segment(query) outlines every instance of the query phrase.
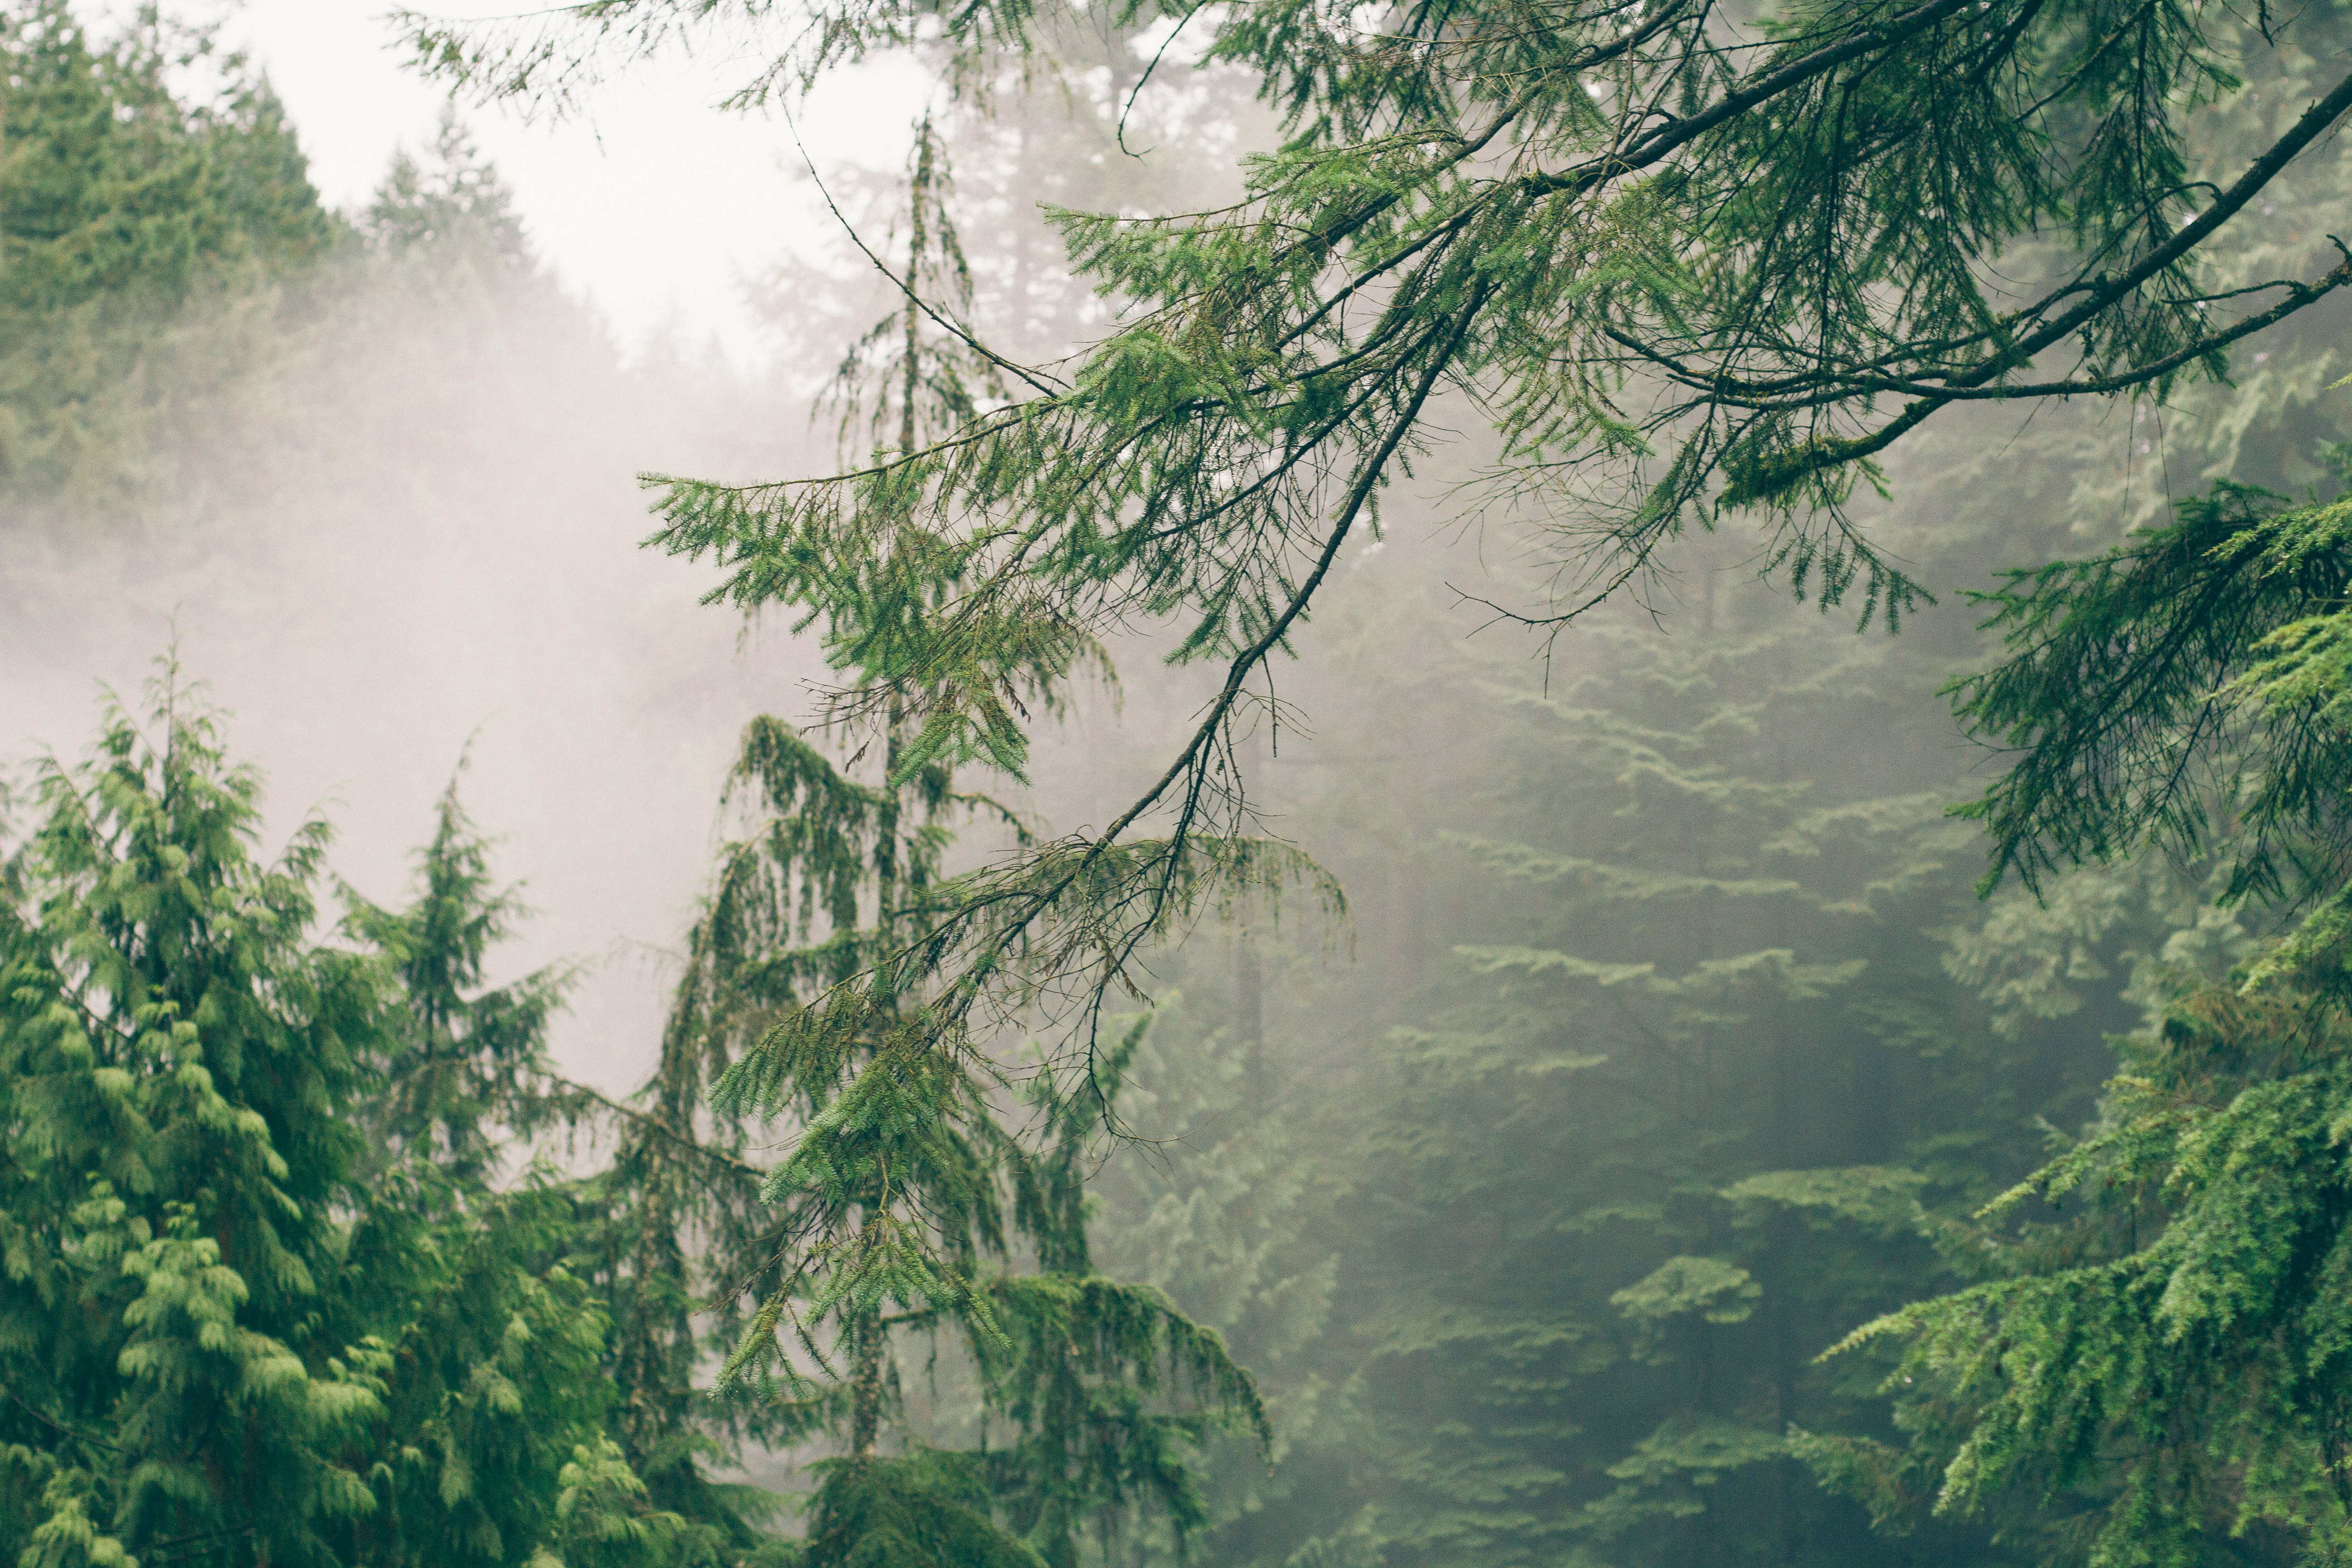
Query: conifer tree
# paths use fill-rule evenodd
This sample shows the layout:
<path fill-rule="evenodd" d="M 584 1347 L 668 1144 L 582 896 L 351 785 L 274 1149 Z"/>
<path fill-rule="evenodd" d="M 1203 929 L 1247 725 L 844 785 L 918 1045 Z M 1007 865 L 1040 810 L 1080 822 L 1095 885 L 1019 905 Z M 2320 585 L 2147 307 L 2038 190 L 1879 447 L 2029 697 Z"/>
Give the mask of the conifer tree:
<path fill-rule="evenodd" d="M 697 1272 L 718 1286 L 708 1303 L 733 1342 L 720 1392 L 760 1396 L 732 1408 L 738 1431 L 774 1443 L 823 1439 L 834 1447 L 808 1504 L 808 1563 L 1075 1564 L 1083 1536 L 1138 1510 L 1187 1531 L 1200 1514 L 1188 1453 L 1213 1423 L 1263 1424 L 1254 1387 L 1212 1331 L 1185 1320 L 1156 1290 L 1108 1279 L 1090 1266 L 1083 1178 L 1095 1119 L 1107 1111 L 1124 1058 L 1104 1058 L 1089 1113 L 1031 1097 L 1050 1129 L 1043 1152 L 1025 1148 L 1006 1120 L 1022 1103 L 1007 1068 L 976 1050 L 948 1059 L 910 1045 L 923 996 L 894 997 L 808 1050 L 782 1027 L 808 1000 L 931 917 L 953 817 L 974 811 L 1012 822 L 992 801 L 957 793 L 936 763 L 900 785 L 859 784 L 784 724 L 762 719 L 749 727 L 728 794 L 742 831 L 721 853 L 708 903 L 692 931 L 662 1061 L 614 1174 L 635 1181 L 639 1212 L 616 1209 L 617 1234 L 662 1249 L 689 1222 L 710 1247 L 693 1265 L 673 1251 L 634 1270 L 646 1358 L 688 1372 L 699 1337 L 686 1321 Z M 966 1366 L 981 1426 L 974 1447 L 943 1447 L 904 1423 L 906 1342 L 951 1345 Z M 788 1159 L 762 1173 L 740 1157 L 754 1131 L 781 1119 L 796 1132 Z M 714 1120 L 698 1132 L 706 1089 Z"/>
<path fill-rule="evenodd" d="M 352 930 L 394 963 L 408 1003 L 403 1021 L 408 1037 L 384 1066 L 384 1081 L 370 1098 L 380 1120 L 374 1132 L 386 1154 L 418 1153 L 463 1180 L 479 1182 L 490 1175 L 506 1121 L 529 1113 L 528 1081 L 548 1070 L 543 1056 L 548 1023 L 562 1003 L 566 976 L 545 970 L 506 987 L 483 988 L 489 954 L 522 912 L 515 892 L 494 885 L 487 844 L 463 810 L 454 778 L 437 804 L 434 835 L 419 857 L 418 900 L 405 910 L 387 910 L 347 889 Z"/>
<path fill-rule="evenodd" d="M 158 458 L 156 425 L 171 415 L 173 373 L 201 369 L 214 378 L 251 357 L 245 320 L 268 279 L 294 275 L 328 251 L 335 232 L 307 177 L 306 163 L 276 99 L 241 60 L 223 57 L 209 33 L 178 27 L 153 11 L 115 38 L 95 39 L 66 0 L 29 0 L 0 8 L 0 67 L 7 79 L 0 116 L 0 487 L 17 500 L 68 495 L 84 501 L 119 498 L 128 476 Z M 212 100 L 191 100 L 173 89 L 184 67 L 202 61 L 222 68 L 227 86 Z"/>
<path fill-rule="evenodd" d="M 551 1175 L 501 1172 L 497 1140 L 531 1108 L 512 1088 L 538 1061 L 561 976 L 543 973 L 493 991 L 478 981 L 514 904 L 488 884 L 483 849 L 449 795 L 421 864 L 424 898 L 397 912 L 356 900 L 341 941 L 319 927 L 325 824 L 308 820 L 276 861 L 258 858 L 259 779 L 226 760 L 217 716 L 167 667 L 142 723 L 115 707 L 86 763 L 43 763 L 9 851 L 0 930 L 0 1047 L 7 1056 L 8 1133 L 0 1143 L 0 1216 L 11 1261 L 5 1289 L 5 1546 L 28 1564 L 152 1562 L 489 1564 L 696 1562 L 681 1522 L 650 1507 L 605 1434 L 604 1311 L 566 1260 L 576 1246 L 572 1203 Z"/>
<path fill-rule="evenodd" d="M 1971 809 L 1992 831 L 1994 879 L 2011 868 L 2038 888 L 2069 866 L 2162 857 L 2214 866 L 2213 893 L 2260 925 L 2263 909 L 2307 910 L 2286 936 L 2223 949 L 2224 974 L 2168 953 L 2147 1027 L 2115 1040 L 2120 1063 L 2095 1123 L 1983 1214 L 1977 1248 L 1982 1282 L 1878 1319 L 1846 1342 L 1900 1346 L 1895 1392 L 1906 1446 L 1850 1440 L 1824 1448 L 1824 1471 L 1899 1529 L 1925 1515 L 1982 1511 L 2045 1540 L 2050 1555 L 2116 1563 L 2331 1561 L 2352 1542 L 2340 1439 L 2340 1034 L 2346 943 L 2336 630 L 2344 502 L 2301 506 L 2227 483 L 2179 505 L 2179 520 L 2093 560 L 2018 574 L 1989 600 L 2010 658 L 1957 688 L 1962 719 L 2014 749 L 2011 765 Z"/>
<path fill-rule="evenodd" d="M 598 1375 L 606 1352 L 607 1312 L 578 1265 L 582 1225 L 568 1184 L 536 1167 L 512 1173 L 513 1139 L 544 1119 L 545 1037 L 568 976 L 542 970 L 499 988 L 482 984 L 488 959 L 520 910 L 515 893 L 492 882 L 488 847 L 462 810 L 454 779 L 436 806 L 434 835 L 418 857 L 417 900 L 405 910 L 385 910 L 348 890 L 348 929 L 383 959 L 400 986 L 388 1044 L 355 1110 L 375 1145 L 357 1172 L 372 1196 L 347 1249 L 356 1328 L 399 1302 L 412 1314 L 393 1342 L 375 1328 L 384 1414 L 374 1476 L 380 1507 L 354 1540 L 353 1556 L 422 1563 L 501 1563 L 549 1549 L 560 1559 L 586 1535 L 593 1561 L 660 1562 L 681 1523 L 649 1508 L 606 1433 L 610 1388 Z M 597 1540 L 583 1512 L 624 1527 L 622 1542 Z"/>
<path fill-rule="evenodd" d="M 215 731 L 169 676 L 157 692 L 152 741 L 118 710 L 88 765 L 44 767 L 35 791 L 36 824 L 11 858 L 5 1038 L 8 1054 L 10 1538 L 28 1563 L 94 1563 L 196 1546 L 246 1560 L 313 1561 L 327 1554 L 326 1535 L 369 1507 L 369 1483 L 343 1457 L 374 1407 L 366 1351 L 313 1338 L 341 1266 L 333 1208 L 357 1196 L 347 1177 L 360 1152 L 361 1131 L 343 1118 L 384 1026 L 377 978 L 364 959 L 310 943 L 323 825 L 306 824 L 274 866 L 254 858 L 255 777 L 223 767 Z"/>
<path fill-rule="evenodd" d="M 904 214 L 907 229 L 904 270 L 887 269 L 901 298 L 850 346 L 835 374 L 833 391 L 841 406 L 840 437 L 850 447 L 862 422 L 873 447 L 914 451 L 921 429 L 952 427 L 971 419 L 984 402 L 1002 402 L 1005 393 L 996 363 L 972 344 L 968 325 L 974 294 L 973 275 L 947 199 L 954 177 L 945 137 L 931 114 L 917 121 L 908 162 Z"/>
<path fill-rule="evenodd" d="M 1316 1489 L 1289 1525 L 1319 1537 L 1335 1558 L 1402 1563 L 1904 1561 L 1900 1549 L 1873 1545 L 1861 1513 L 1819 1495 L 1793 1455 L 1790 1429 L 1867 1420 L 1871 1386 L 1809 1364 L 1855 1317 L 1941 1273 L 1914 1216 L 1982 1200 L 1987 1170 L 2023 1169 L 2031 1077 L 2016 1069 L 2024 1041 L 1963 1050 L 1974 1008 L 1916 933 L 1967 905 L 1966 835 L 1940 823 L 1936 749 L 1902 747 L 1912 777 L 1839 762 L 1825 742 L 1867 709 L 1891 747 L 1924 680 L 1877 648 L 1766 619 L 1736 606 L 1667 640 L 1632 617 L 1598 620 L 1541 694 L 1524 673 L 1492 670 L 1465 773 L 1478 793 L 1439 815 L 1417 905 L 1440 915 L 1429 987 L 1396 1002 L 1405 1019 L 1343 1124 L 1356 1124 L 1339 1313 L 1362 1343 L 1354 1399 L 1376 1437 L 1357 1450 L 1368 1478 L 1346 1490 Z M 1457 691 L 1479 678 L 1460 667 L 1441 679 Z M 1928 1555 L 1971 1546 L 1947 1533 Z"/>

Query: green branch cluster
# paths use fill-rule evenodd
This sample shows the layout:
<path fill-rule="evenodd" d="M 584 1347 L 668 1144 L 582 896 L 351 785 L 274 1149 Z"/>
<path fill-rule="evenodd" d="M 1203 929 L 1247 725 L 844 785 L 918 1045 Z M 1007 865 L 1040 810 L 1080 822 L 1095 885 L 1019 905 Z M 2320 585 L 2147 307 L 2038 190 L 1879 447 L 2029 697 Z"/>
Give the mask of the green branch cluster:
<path fill-rule="evenodd" d="M 1118 631 L 1165 627 L 1176 662 L 1209 660 L 1223 675 L 1166 770 L 1098 833 L 1035 847 L 1009 869 L 969 884 L 937 927 L 955 941 L 950 992 L 1099 994 L 1121 982 L 1139 946 L 1259 864 L 1231 745 L 1351 541 L 1378 536 L 1381 495 L 1431 453 L 1444 423 L 1469 413 L 1494 433 L 1489 486 L 1555 540 L 1553 605 L 1521 616 L 1551 626 L 1652 570 L 1682 531 L 1745 508 L 1769 516 L 1768 556 L 1799 590 L 1895 620 L 1921 591 L 1844 510 L 1879 452 L 1952 404 L 2154 391 L 2224 374 L 2230 346 L 2352 281 L 2340 257 L 2220 289 L 2210 243 L 2352 107 L 2352 79 L 2332 85 L 2218 184 L 2191 178 L 2188 127 L 2274 47 L 2269 21 L 2167 0 L 1810 0 L 1759 14 L 1705 0 L 1432 0 L 1365 15 L 1299 0 L 1201 11 L 1127 7 L 1111 23 L 1201 28 L 1207 64 L 1254 79 L 1288 139 L 1251 163 L 1239 203 L 1191 214 L 1055 213 L 1073 264 L 1117 312 L 1098 340 L 1057 363 L 1014 368 L 1022 390 L 916 412 L 923 322 L 993 376 L 1009 367 L 963 321 L 955 277 L 909 252 L 899 440 L 849 473 L 751 487 L 654 476 L 659 547 L 721 568 L 713 599 L 817 626 L 843 685 L 835 717 L 911 728 L 908 759 L 1025 766 L 1028 726 Z M 600 0 L 515 23 L 407 23 L 419 68 L 483 96 L 558 109 L 604 66 L 730 32 L 762 62 L 749 96 L 800 90 L 849 59 L 919 45 L 977 101 L 1063 23 L 1022 5 L 823 6 L 799 23 L 763 4 Z M 922 1026 L 954 1051 L 962 1005 Z M 919 152 L 913 216 L 931 210 Z"/>

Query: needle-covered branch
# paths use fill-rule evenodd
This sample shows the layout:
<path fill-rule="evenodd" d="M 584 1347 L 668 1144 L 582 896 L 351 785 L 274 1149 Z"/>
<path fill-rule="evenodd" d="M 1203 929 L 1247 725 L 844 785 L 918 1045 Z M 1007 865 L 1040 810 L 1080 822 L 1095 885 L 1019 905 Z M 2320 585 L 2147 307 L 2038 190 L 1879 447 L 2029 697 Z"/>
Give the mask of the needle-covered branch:
<path fill-rule="evenodd" d="M 1158 1291 L 1102 1278 L 1088 1256 L 1085 1175 L 1142 1023 L 1106 1045 L 1081 1083 L 1058 1085 L 983 1048 L 956 1012 L 992 992 L 960 984 L 947 958 L 1003 933 L 972 911 L 1023 907 L 1034 890 L 982 871 L 951 878 L 941 871 L 956 822 L 975 819 L 1008 829 L 1023 867 L 1026 826 L 987 797 L 957 791 L 938 763 L 903 766 L 904 733 L 893 731 L 866 783 L 785 725 L 764 719 L 748 726 L 728 792 L 730 836 L 690 941 L 657 1079 L 635 1105 L 564 1086 L 575 1100 L 622 1121 L 637 1155 L 620 1163 L 652 1203 L 667 1191 L 665 1230 L 690 1219 L 705 1236 L 700 1308 L 726 1335 L 719 1403 L 769 1442 L 833 1442 L 811 1508 L 811 1562 L 873 1561 L 884 1540 L 911 1530 L 970 1562 L 1062 1562 L 1077 1534 L 1141 1509 L 1185 1534 L 1200 1521 L 1191 1451 L 1214 1427 L 1265 1428 L 1255 1385 L 1213 1332 L 1192 1322 Z M 917 1335 L 963 1348 L 979 1408 L 1011 1436 L 974 1455 L 940 1453 L 902 1415 L 900 1343 Z M 664 1161 L 674 1173 L 667 1190 L 644 1175 Z M 1051 920 L 1030 920 L 1030 940 L 1051 932 Z"/>
<path fill-rule="evenodd" d="M 1045 1016 L 1075 1027 L 1062 1062 L 1092 1061 L 1105 998 L 1139 982 L 1138 956 L 1217 900 L 1302 881 L 1336 908 L 1338 893 L 1296 854 L 1257 837 L 1234 751 L 1351 541 L 1378 534 L 1380 498 L 1466 412 L 1490 426 L 1493 492 L 1550 531 L 1559 565 L 1555 601 L 1525 618 L 1551 626 L 1652 570 L 1683 531 L 1752 512 L 1793 588 L 1895 620 L 1919 592 L 1844 508 L 1879 454 L 1951 404 L 2146 393 L 2226 373 L 2229 350 L 2352 281 L 2339 251 L 2302 253 L 2252 279 L 2217 263 L 2240 215 L 2352 110 L 2352 77 L 2325 90 L 2235 169 L 2200 168 L 2190 129 L 2285 33 L 2201 0 L 1793 0 L 1769 10 L 1700 0 L 1407 0 L 1374 13 L 1318 0 L 1259 0 L 1205 12 L 1131 3 L 1109 20 L 1213 27 L 1205 64 L 1254 76 L 1290 139 L 1248 164 L 1242 201 L 1165 217 L 1052 211 L 1073 264 L 1115 312 L 1090 347 L 945 417 L 913 418 L 920 374 L 907 382 L 897 444 L 833 477 L 743 486 L 656 476 L 656 545 L 719 567 L 712 599 L 817 629 L 840 681 L 832 717 L 892 738 L 891 784 L 971 762 L 1021 774 L 1033 730 L 1128 631 L 1160 632 L 1177 663 L 1210 662 L 1216 679 L 1167 766 L 1097 833 L 1039 841 L 894 905 L 912 922 L 774 961 L 826 986 L 777 1022 L 732 1084 L 750 1102 L 860 1039 L 972 1063 L 991 1032 Z M 1018 1 L 845 0 L 787 16 L 759 0 L 606 0 L 506 28 L 413 27 L 425 68 L 476 93 L 563 107 L 574 73 L 735 28 L 759 96 L 876 50 L 920 45 L 977 92 L 1012 56 L 1045 59 L 1073 17 Z M 920 367 L 924 340 L 1002 371 L 959 299 L 914 300 L 900 318 L 905 365 Z M 925 290 L 913 262 L 887 268 L 899 296 Z"/>

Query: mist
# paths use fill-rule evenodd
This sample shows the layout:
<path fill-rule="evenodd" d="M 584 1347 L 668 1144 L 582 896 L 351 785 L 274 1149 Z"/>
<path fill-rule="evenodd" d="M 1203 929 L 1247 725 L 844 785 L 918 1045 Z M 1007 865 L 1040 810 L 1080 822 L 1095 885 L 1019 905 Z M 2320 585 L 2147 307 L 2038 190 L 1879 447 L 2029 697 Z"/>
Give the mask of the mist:
<path fill-rule="evenodd" d="M 587 966 L 555 1047 L 567 1067 L 615 1091 L 635 1087 L 658 1037 L 669 949 L 690 917 L 735 733 L 752 713 L 804 708 L 803 683 L 823 671 L 811 650 L 697 605 L 708 575 L 638 548 L 649 527 L 635 481 L 642 469 L 764 473 L 803 458 L 805 403 L 739 376 L 714 344 L 656 344 L 627 364 L 591 305 L 564 295 L 526 258 L 484 279 L 447 257 L 354 258 L 310 300 L 288 300 L 268 362 L 189 417 L 191 447 L 160 460 L 170 477 L 113 517 L 18 520 L 5 574 L 6 732 L 13 754 L 78 757 L 94 729 L 102 689 L 138 712 L 158 661 L 170 657 L 227 713 L 234 751 L 265 768 L 273 836 L 318 813 L 335 824 L 337 872 L 379 900 L 402 897 L 438 793 L 456 777 L 467 808 L 499 841 L 498 865 L 536 910 L 500 967 Z"/>

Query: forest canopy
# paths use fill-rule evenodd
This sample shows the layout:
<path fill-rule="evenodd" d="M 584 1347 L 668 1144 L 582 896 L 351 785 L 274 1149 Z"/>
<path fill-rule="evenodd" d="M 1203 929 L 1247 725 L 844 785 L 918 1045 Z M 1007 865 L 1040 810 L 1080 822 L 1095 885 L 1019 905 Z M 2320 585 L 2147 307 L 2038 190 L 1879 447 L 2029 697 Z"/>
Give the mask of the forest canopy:
<path fill-rule="evenodd" d="M 1767 565 L 1797 592 L 1895 626 L 1924 595 L 1850 510 L 1895 443 L 1954 405 L 2175 394 L 2229 375 L 2231 351 L 2352 281 L 2352 252 L 2231 246 L 2232 226 L 2352 109 L 2352 79 L 2328 73 L 2336 18 L 2168 5 L 1807 4 L 1751 16 L 1693 5 L 1406 5 L 1370 15 L 1302 4 L 1123 12 L 1127 24 L 1202 29 L 1201 59 L 1250 79 L 1286 132 L 1235 205 L 1167 216 L 1054 210 L 1074 268 L 1114 305 L 1110 328 L 1063 359 L 1021 363 L 988 346 L 964 280 L 927 288 L 921 252 L 932 165 L 915 164 L 899 431 L 845 473 L 748 487 L 655 477 L 662 546 L 723 569 L 712 598 L 819 625 L 841 682 L 832 717 L 887 735 L 899 768 L 982 761 L 1020 777 L 1032 710 L 1052 710 L 1109 636 L 1152 625 L 1222 675 L 1171 763 L 1100 832 L 1043 843 L 942 891 L 919 942 L 873 954 L 754 1051 L 790 1060 L 909 990 L 929 990 L 925 1047 L 955 1060 L 1001 1020 L 1074 996 L 1068 1061 L 1098 1059 L 1100 1003 L 1207 902 L 1316 874 L 1255 834 L 1239 738 L 1283 721 L 1270 661 L 1296 652 L 1336 562 L 1459 408 L 1489 426 L 1480 486 L 1550 538 L 1549 603 L 1500 615 L 1552 634 L 1657 575 L 1685 530 L 1760 515 Z M 1611 1476 L 1645 1478 L 1806 1456 L 1892 1524 L 1931 1474 L 1939 1513 L 2030 1476 L 2121 1487 L 2068 1530 L 2097 1562 L 2194 1561 L 2213 1537 L 2280 1529 L 2325 1561 L 2347 1539 L 2326 1290 L 2336 1208 L 2328 1037 L 2342 917 L 2329 903 L 2242 984 L 2280 1001 L 2248 1013 L 2189 978 L 2107 1102 L 2105 1131 L 2017 1190 L 2057 1205 L 2091 1178 L 2158 1205 L 2158 1240 L 2087 1218 L 1992 1267 L 2015 1278 L 1895 1314 L 1849 1343 L 1900 1337 L 1908 1446 L 1801 1436 L 1785 1374 L 1778 1396 L 1785 1436 L 1668 1425 Z M 2010 660 L 1959 690 L 1961 720 L 2018 759 L 1984 801 L 2000 872 L 2116 862 L 2143 849 L 2235 858 L 2221 900 L 2327 898 L 2342 888 L 2335 506 L 2284 511 L 2228 481 L 2175 526 L 2103 562 L 2027 573 L 1993 602 Z M 410 20 L 419 65 L 483 97 L 562 110 L 606 64 L 736 24 L 766 60 L 737 102 L 792 94 L 876 51 L 921 49 L 974 101 L 1067 24 L 1028 6 L 820 8 L 803 27 L 752 7 L 592 5 L 487 27 Z M 1684 1257 L 1611 1299 L 1632 1318 L 1739 1323 L 1759 1289 L 1745 1268 Z M 1912 1176 L 1751 1177 L 1725 1191 L 1798 1210 L 1900 1208 Z M 2293 102 L 2222 151 L 2190 131 L 2254 79 Z M 1629 986 L 1654 972 L 1517 949 L 1473 962 Z M 919 339 L 929 329 L 985 395 L 923 395 Z M 1843 982 L 1787 957 L 1783 1006 Z M 2297 1096 L 2302 1132 L 2253 1108 Z"/>

